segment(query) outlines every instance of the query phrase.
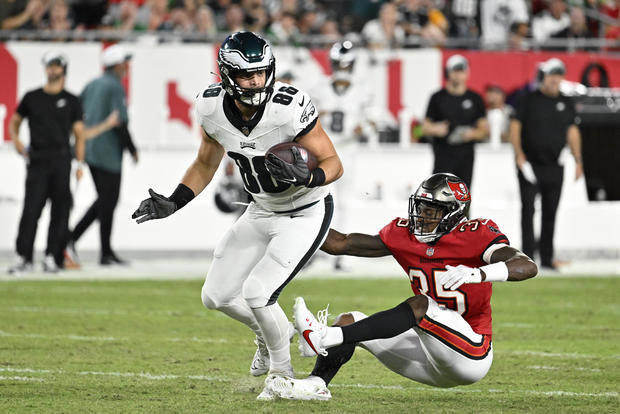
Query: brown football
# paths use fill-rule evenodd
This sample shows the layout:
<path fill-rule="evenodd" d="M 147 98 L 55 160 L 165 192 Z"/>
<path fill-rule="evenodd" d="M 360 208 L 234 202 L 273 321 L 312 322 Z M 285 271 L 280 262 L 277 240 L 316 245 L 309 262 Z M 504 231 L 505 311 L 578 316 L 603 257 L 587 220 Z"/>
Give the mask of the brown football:
<path fill-rule="evenodd" d="M 318 162 L 315 156 L 308 150 L 301 145 L 295 142 L 285 142 L 273 146 L 268 150 L 266 155 L 270 153 L 274 154 L 275 156 L 288 163 L 293 163 L 294 156 L 293 158 L 292 148 L 296 146 L 299 150 L 302 157 L 306 162 L 310 171 L 317 167 Z"/>

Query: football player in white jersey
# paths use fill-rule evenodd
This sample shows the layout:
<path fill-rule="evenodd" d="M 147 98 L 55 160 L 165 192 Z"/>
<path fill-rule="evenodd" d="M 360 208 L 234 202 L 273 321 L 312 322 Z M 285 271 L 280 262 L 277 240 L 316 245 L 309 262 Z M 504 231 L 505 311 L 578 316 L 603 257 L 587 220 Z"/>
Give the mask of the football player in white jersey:
<path fill-rule="evenodd" d="M 217 246 L 202 291 L 202 301 L 207 308 L 218 310 L 250 327 L 255 332 L 258 346 L 250 371 L 255 377 L 269 372 L 264 390 L 258 399 L 273 399 L 274 395 L 269 390 L 270 379 L 293 376 L 289 349 L 292 327 L 277 301 L 279 294 L 321 245 L 327 234 L 333 211 L 333 200 L 326 185 L 338 179 L 343 173 L 341 162 L 330 139 L 322 127 L 316 110 L 308 95 L 290 85 L 275 81 L 275 59 L 267 42 L 252 32 L 238 32 L 226 37 L 217 57 L 222 82 L 211 85 L 197 96 L 195 106 L 203 137 L 197 156 L 172 194 L 167 198 L 149 189 L 150 198 L 143 201 L 133 215 L 139 223 L 168 216 L 187 204 L 209 184 L 225 153 L 235 161 L 243 178 L 245 189 L 253 198 L 245 213 L 236 221 Z M 317 157 L 318 167 L 310 171 L 298 151 L 294 148 L 295 162 L 290 164 L 274 157 L 265 158 L 266 151 L 275 144 L 297 141 Z"/>
<path fill-rule="evenodd" d="M 347 40 L 335 43 L 330 49 L 329 56 L 332 74 L 328 80 L 319 87 L 313 89 L 312 98 L 318 110 L 326 130 L 333 141 L 343 164 L 348 168 L 352 168 L 355 161 L 354 152 L 363 138 L 370 139 L 369 135 L 376 134 L 375 124 L 372 120 L 376 111 L 372 103 L 372 96 L 367 86 L 354 76 L 354 70 L 357 53 L 351 41 Z M 338 199 L 338 203 L 334 220 L 340 228 L 346 228 L 345 215 L 348 200 L 355 197 L 352 190 L 355 185 L 344 177 L 335 184 L 335 193 Z M 333 265 L 335 270 L 343 270 L 342 263 L 342 257 L 337 256 Z"/>
<path fill-rule="evenodd" d="M 354 71 L 357 53 L 351 41 L 336 42 L 330 49 L 329 56 L 332 73 L 327 82 L 313 92 L 312 97 L 327 131 L 337 148 L 348 145 L 358 143 L 366 131 L 364 127 L 371 116 L 369 112 L 372 108 L 372 96 L 369 92 L 368 87 L 356 82 Z"/>

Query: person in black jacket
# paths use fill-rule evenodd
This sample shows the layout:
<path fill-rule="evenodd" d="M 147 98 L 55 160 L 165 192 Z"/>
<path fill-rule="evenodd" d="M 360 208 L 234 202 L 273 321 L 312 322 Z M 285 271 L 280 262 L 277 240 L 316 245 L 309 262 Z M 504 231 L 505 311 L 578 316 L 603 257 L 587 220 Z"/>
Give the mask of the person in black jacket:
<path fill-rule="evenodd" d="M 426 117 L 422 125 L 423 134 L 433 138 L 432 142 L 434 157 L 433 173 L 448 172 L 461 177 L 470 189 L 472 180 L 474 159 L 474 142 L 485 139 L 488 135 L 488 124 L 486 118 L 486 111 L 482 96 L 467 88 L 467 82 L 469 75 L 469 66 L 467 61 L 462 55 L 454 55 L 447 60 L 445 69 L 446 81 L 446 86 L 431 96 L 427 109 Z"/>
<path fill-rule="evenodd" d="M 555 269 L 553 241 L 556 213 L 560 198 L 563 180 L 563 167 L 557 162 L 563 148 L 567 142 L 577 165 L 575 179 L 579 179 L 583 174 L 581 154 L 581 137 L 578 127 L 574 104 L 570 98 L 561 94 L 560 85 L 565 75 L 565 66 L 559 59 L 553 58 L 542 64 L 543 79 L 539 89 L 527 93 L 519 102 L 515 117 L 511 122 L 511 141 L 514 147 L 522 205 L 521 215 L 522 249 L 525 254 L 532 258 L 536 248 L 533 227 L 534 203 L 536 195 L 540 192 L 542 199 L 542 222 L 540 238 L 540 260 L 543 267 Z"/>
<path fill-rule="evenodd" d="M 15 264 L 9 269 L 9 273 L 16 274 L 33 270 L 33 247 L 39 218 L 47 200 L 51 199 L 51 211 L 48 235 L 43 268 L 44 272 L 56 272 L 64 263 L 63 251 L 72 199 L 70 189 L 70 179 L 72 152 L 70 140 L 71 134 L 75 134 L 75 156 L 80 163 L 76 173 L 78 181 L 82 175 L 81 163 L 84 159 L 85 140 L 116 125 L 118 113 L 114 112 L 97 124 L 85 129 L 82 119 L 82 110 L 79 98 L 64 89 L 64 85 L 68 62 L 64 55 L 54 52 L 48 52 L 42 58 L 48 80 L 43 87 L 28 92 L 24 95 L 10 121 L 9 133 L 16 150 L 27 162 L 27 173 L 24 204 L 16 243 L 17 259 Z M 30 143 L 28 147 L 19 138 L 19 128 L 24 118 L 28 118 L 30 133 Z"/>

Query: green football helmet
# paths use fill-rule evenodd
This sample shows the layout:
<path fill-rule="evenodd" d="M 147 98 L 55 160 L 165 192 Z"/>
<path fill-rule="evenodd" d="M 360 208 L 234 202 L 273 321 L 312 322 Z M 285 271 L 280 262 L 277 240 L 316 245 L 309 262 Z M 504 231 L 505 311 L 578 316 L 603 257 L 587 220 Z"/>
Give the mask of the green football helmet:
<path fill-rule="evenodd" d="M 272 92 L 275 81 L 275 58 L 269 45 L 264 39 L 252 32 L 237 32 L 228 36 L 222 44 L 218 56 L 218 64 L 223 88 L 231 97 L 247 105 L 254 106 L 259 106 L 267 102 Z M 256 72 L 262 70 L 266 71 L 266 79 L 265 86 L 261 88 L 241 88 L 234 78 L 242 72 Z"/>

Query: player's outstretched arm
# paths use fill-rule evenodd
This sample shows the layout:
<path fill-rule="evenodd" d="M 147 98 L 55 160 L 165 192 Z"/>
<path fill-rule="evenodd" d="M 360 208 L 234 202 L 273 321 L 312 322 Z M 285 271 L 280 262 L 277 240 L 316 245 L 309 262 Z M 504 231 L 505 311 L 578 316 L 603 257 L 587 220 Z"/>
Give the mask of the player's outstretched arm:
<path fill-rule="evenodd" d="M 170 197 L 166 197 L 149 189 L 150 198 L 143 200 L 137 210 L 133 213 L 132 217 L 139 224 L 149 220 L 165 218 L 186 205 L 210 183 L 224 155 L 224 148 L 214 140 L 209 137 L 202 131 L 203 138 L 201 144 L 197 157 L 188 169 L 180 183 Z"/>
<path fill-rule="evenodd" d="M 321 125 L 320 119 L 318 119 L 314 127 L 306 134 L 297 139 L 297 142 L 307 148 L 310 152 L 316 156 L 318 163 L 317 168 L 320 168 L 324 173 L 325 177 L 324 181 L 321 185 L 329 184 L 341 177 L 344 171 L 342 164 L 330 138 L 324 130 Z"/>
<path fill-rule="evenodd" d="M 491 263 L 497 263 L 504 262 L 508 270 L 507 281 L 522 281 L 536 276 L 538 272 L 538 268 L 535 262 L 533 261 L 526 255 L 517 249 L 509 246 L 505 246 L 495 251 L 491 256 Z M 486 275 L 483 275 L 483 281 L 486 281 Z"/>
<path fill-rule="evenodd" d="M 378 235 L 373 236 L 365 234 L 357 233 L 343 234 L 335 230 L 330 228 L 328 235 L 324 243 L 320 249 L 331 255 L 345 255 L 363 257 L 380 257 L 392 255 L 385 245 Z"/>
<path fill-rule="evenodd" d="M 202 141 L 196 158 L 185 173 L 181 183 L 191 189 L 195 195 L 198 195 L 211 181 L 224 155 L 225 151 L 223 147 L 218 142 L 211 138 L 201 128 L 202 137 Z"/>
<path fill-rule="evenodd" d="M 442 273 L 440 277 L 440 282 L 446 289 L 455 290 L 465 283 L 498 282 L 505 281 L 522 281 L 536 276 L 538 270 L 537 265 L 526 255 L 513 247 L 507 246 L 499 248 L 492 253 L 490 259 L 490 264 L 478 268 L 474 268 L 463 265 L 454 266 L 446 265 L 446 272 Z"/>

